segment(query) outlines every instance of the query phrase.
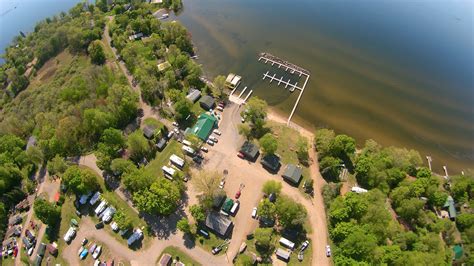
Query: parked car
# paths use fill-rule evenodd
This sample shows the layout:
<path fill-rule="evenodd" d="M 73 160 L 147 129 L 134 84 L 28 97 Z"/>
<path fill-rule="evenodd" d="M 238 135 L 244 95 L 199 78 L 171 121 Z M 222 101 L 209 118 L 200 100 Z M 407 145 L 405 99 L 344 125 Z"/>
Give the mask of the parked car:
<path fill-rule="evenodd" d="M 29 248 L 27 252 L 28 256 L 31 256 L 33 252 L 34 248 L 35 247 L 30 247 L 32 248 Z"/>
<path fill-rule="evenodd" d="M 85 249 L 82 245 L 79 249 L 77 254 L 78 254 L 79 257 L 80 255 L 83 251 Z"/>
<path fill-rule="evenodd" d="M 219 188 L 222 189 L 224 188 L 225 183 L 225 179 L 222 179 L 219 185 Z"/>
<path fill-rule="evenodd" d="M 224 108 L 221 106 L 219 106 L 216 108 L 217 110 L 222 112 Z"/>
<path fill-rule="evenodd" d="M 254 207 L 252 210 L 252 215 L 251 213 L 252 218 L 256 219 L 257 215 L 257 207 Z"/>
<path fill-rule="evenodd" d="M 79 256 L 81 260 L 85 259 L 88 253 L 88 250 L 86 249 L 84 249 Z"/>
<path fill-rule="evenodd" d="M 100 229 L 104 228 L 104 223 L 102 222 L 100 222 L 96 224 L 95 227 L 96 229 Z"/>
<path fill-rule="evenodd" d="M 244 159 L 245 159 L 245 157 L 243 153 L 239 152 L 238 151 L 237 155 L 239 158 Z"/>
<path fill-rule="evenodd" d="M 214 145 L 214 142 L 211 140 L 209 139 L 205 142 L 208 144 L 212 146 Z"/>
<path fill-rule="evenodd" d="M 113 231 L 115 232 L 119 230 L 119 227 L 117 223 L 116 222 L 112 222 L 110 225 Z"/>
<path fill-rule="evenodd" d="M 309 241 L 307 240 L 303 242 L 301 246 L 300 251 L 304 251 L 309 245 Z"/>
<path fill-rule="evenodd" d="M 327 245 L 326 248 L 326 255 L 327 257 L 331 257 L 331 249 L 329 245 Z"/>
<path fill-rule="evenodd" d="M 92 194 L 92 192 L 88 192 L 88 193 L 81 196 L 79 202 L 82 205 L 84 205 Z"/>
<path fill-rule="evenodd" d="M 173 123 L 172 121 L 172 125 L 176 127 L 180 126 L 179 125 L 178 123 L 174 121 Z"/>
<path fill-rule="evenodd" d="M 201 151 L 206 152 L 207 154 L 208 150 L 206 147 L 201 147 L 201 149 L 200 147 Z"/>
<path fill-rule="evenodd" d="M 235 198 L 238 199 L 240 198 L 241 194 L 241 190 L 238 190 L 235 195 Z"/>
<path fill-rule="evenodd" d="M 194 159 L 193 160 L 195 163 L 200 165 L 201 164 L 203 159 L 199 158 L 201 157 L 196 156 L 192 158 Z"/>
<path fill-rule="evenodd" d="M 213 248 L 211 252 L 214 256 L 215 255 L 221 251 L 222 249 L 223 248 L 219 246 L 214 248 Z"/>
<path fill-rule="evenodd" d="M 219 142 L 218 141 L 218 139 L 216 137 L 212 136 L 210 136 L 209 139 L 213 141 L 215 143 Z"/>
<path fill-rule="evenodd" d="M 92 253 L 94 252 L 97 246 L 95 243 L 89 248 L 89 252 Z"/>
<path fill-rule="evenodd" d="M 86 245 L 88 243 L 88 239 L 86 238 L 84 238 L 81 243 L 82 246 Z"/>
<path fill-rule="evenodd" d="M 101 246 L 98 246 L 95 250 L 92 255 L 93 258 L 96 259 L 100 256 L 101 250 Z"/>
<path fill-rule="evenodd" d="M 222 134 L 219 130 L 215 129 L 214 128 L 213 133 L 219 136 Z"/>

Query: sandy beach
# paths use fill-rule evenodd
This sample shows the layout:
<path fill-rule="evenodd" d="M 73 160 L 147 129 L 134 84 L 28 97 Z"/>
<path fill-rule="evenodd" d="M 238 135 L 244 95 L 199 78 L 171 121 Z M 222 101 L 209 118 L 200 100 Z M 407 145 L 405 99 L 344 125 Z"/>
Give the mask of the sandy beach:
<path fill-rule="evenodd" d="M 288 115 L 285 116 L 285 115 L 278 112 L 273 108 L 268 108 L 267 119 L 280 123 L 287 125 Z M 306 137 L 311 145 L 315 136 L 312 130 L 310 130 L 292 121 L 290 121 L 290 127 L 293 128 L 299 132 L 305 137 Z"/>

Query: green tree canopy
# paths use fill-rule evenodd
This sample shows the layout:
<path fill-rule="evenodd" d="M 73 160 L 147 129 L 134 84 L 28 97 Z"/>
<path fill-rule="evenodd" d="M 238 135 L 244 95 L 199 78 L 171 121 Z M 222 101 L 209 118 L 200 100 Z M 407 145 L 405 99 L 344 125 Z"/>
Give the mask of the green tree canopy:
<path fill-rule="evenodd" d="M 56 156 L 49 161 L 48 160 L 47 167 L 48 171 L 50 175 L 62 174 L 63 173 L 66 171 L 68 166 L 62 157 L 58 155 L 56 155 Z"/>
<path fill-rule="evenodd" d="M 127 172 L 122 176 L 122 181 L 126 189 L 133 193 L 135 192 L 142 191 L 150 187 L 154 182 L 156 178 L 148 174 L 144 171 L 144 168 L 140 168 L 140 169 Z"/>
<path fill-rule="evenodd" d="M 266 198 L 259 202 L 257 212 L 258 214 L 261 218 L 274 220 L 276 215 L 276 207 L 274 203 L 270 202 L 268 198 Z"/>
<path fill-rule="evenodd" d="M 225 82 L 226 78 L 225 76 L 219 75 L 220 76 L 216 76 L 213 81 L 213 86 L 211 86 L 212 93 L 215 98 L 222 99 L 224 95 L 225 86 Z"/>
<path fill-rule="evenodd" d="M 268 180 L 263 184 L 262 191 L 264 193 L 267 195 L 274 193 L 277 195 L 279 195 L 281 191 L 282 187 L 282 186 L 281 182 L 273 180 Z"/>
<path fill-rule="evenodd" d="M 255 244 L 260 248 L 265 250 L 269 250 L 272 246 L 272 239 L 273 229 L 271 228 L 257 228 L 254 233 L 255 239 Z"/>
<path fill-rule="evenodd" d="M 301 204 L 296 202 L 292 199 L 286 196 L 280 195 L 276 202 L 276 209 L 278 220 L 280 225 L 286 228 L 296 227 L 302 225 L 306 221 L 307 215 L 306 209 Z"/>
<path fill-rule="evenodd" d="M 189 219 L 183 218 L 177 222 L 177 229 L 183 232 L 184 233 L 191 233 L 191 227 L 188 220 Z"/>
<path fill-rule="evenodd" d="M 150 153 L 151 149 L 147 139 L 143 136 L 143 132 L 141 130 L 137 130 L 128 136 L 128 140 L 127 140 L 129 151 L 131 156 L 130 157 L 136 162 L 140 161 L 141 159 L 145 157 Z"/>
<path fill-rule="evenodd" d="M 192 114 L 192 102 L 185 98 L 183 98 L 176 102 L 174 106 L 175 112 L 175 117 L 176 121 L 181 122 L 185 121 L 188 116 Z"/>
<path fill-rule="evenodd" d="M 179 188 L 170 181 L 166 179 L 162 179 L 162 180 L 152 183 L 150 187 L 138 191 L 133 194 L 133 198 L 134 202 L 139 210 L 147 213 L 159 215 L 169 215 L 176 211 L 181 195 Z"/>
<path fill-rule="evenodd" d="M 133 162 L 129 160 L 121 158 L 117 158 L 112 161 L 110 167 L 112 172 L 117 176 L 121 176 L 126 173 L 130 173 L 135 171 L 138 169 L 137 168 Z"/>
<path fill-rule="evenodd" d="M 269 133 L 267 133 L 261 138 L 260 138 L 259 142 L 260 146 L 265 154 L 273 154 L 277 151 L 278 145 L 278 144 L 277 140 L 273 134 Z"/>
<path fill-rule="evenodd" d="M 88 52 L 91 59 L 91 62 L 97 65 L 101 65 L 105 63 L 106 59 L 106 58 L 103 46 L 101 41 L 99 40 L 95 40 L 90 43 L 88 47 Z"/>
<path fill-rule="evenodd" d="M 63 175 L 62 180 L 68 189 L 70 189 L 77 194 L 85 194 L 89 192 L 97 191 L 99 188 L 99 184 L 97 178 L 95 174 L 91 172 L 93 170 L 82 169 L 77 166 L 70 166 Z"/>
<path fill-rule="evenodd" d="M 60 221 L 61 215 L 61 208 L 53 203 L 51 203 L 41 198 L 39 198 L 35 200 L 34 206 L 34 210 L 36 217 L 44 223 L 50 226 L 52 226 L 56 225 Z"/>
<path fill-rule="evenodd" d="M 114 216 L 114 220 L 117 224 L 121 230 L 131 229 L 133 228 L 133 224 L 131 218 L 125 214 L 122 210 L 118 210 Z"/>
<path fill-rule="evenodd" d="M 191 205 L 190 207 L 190 211 L 192 216 L 195 220 L 197 222 L 202 222 L 205 220 L 206 216 L 205 210 L 199 205 Z"/>

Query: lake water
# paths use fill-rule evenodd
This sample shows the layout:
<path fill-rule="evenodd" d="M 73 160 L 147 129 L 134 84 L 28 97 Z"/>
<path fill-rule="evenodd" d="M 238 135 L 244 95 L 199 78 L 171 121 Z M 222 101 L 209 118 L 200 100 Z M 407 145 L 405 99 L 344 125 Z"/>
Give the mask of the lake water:
<path fill-rule="evenodd" d="M 372 138 L 384 145 L 395 145 L 419 150 L 422 156 L 432 155 L 434 171 L 442 172 L 442 165 L 447 165 L 449 173 L 459 173 L 460 169 L 474 168 L 474 81 L 474 40 L 473 19 L 474 1 L 387 1 L 363 0 L 359 1 L 277 0 L 185 0 L 185 10 L 178 17 L 190 30 L 198 50 L 199 60 L 208 76 L 220 74 L 237 73 L 245 78 L 243 84 L 254 90 L 254 94 L 265 99 L 280 112 L 288 116 L 297 97 L 297 93 L 290 93 L 281 86 L 261 80 L 266 70 L 275 73 L 275 68 L 257 61 L 257 53 L 266 51 L 307 69 L 311 72 L 311 77 L 293 120 L 311 128 L 326 127 L 354 136 L 361 145 L 367 139 Z M 286 79 L 291 78 L 296 80 L 294 75 L 286 75 Z"/>
<path fill-rule="evenodd" d="M 14 37 L 20 34 L 19 32 L 22 31 L 25 33 L 33 31 L 37 22 L 48 17 L 58 14 L 62 11 L 67 11 L 80 1 L 78 0 L 4 0 L 0 0 L 0 53 L 3 54 L 6 47 L 10 44 Z"/>
<path fill-rule="evenodd" d="M 474 56 L 473 1 L 428 1 L 370 0 L 348 1 L 326 0 L 185 0 L 185 9 L 178 17 L 190 30 L 206 75 L 211 76 L 233 72 L 243 76 L 245 85 L 254 90 L 254 94 L 264 98 L 281 113 L 288 116 L 298 95 L 261 79 L 263 73 L 269 70 L 275 74 L 274 68 L 257 61 L 257 54 L 265 50 L 311 71 L 311 77 L 293 120 L 311 128 L 328 127 L 353 136 L 361 143 L 366 139 L 372 138 L 384 145 L 395 145 L 419 150 L 422 156 L 432 155 L 434 171 L 441 172 L 441 165 L 447 165 L 450 172 L 457 173 L 462 169 L 474 168 Z M 37 21 L 71 8 L 79 0 L 0 0 L 0 49 L 2 52 L 20 30 L 26 32 L 32 31 Z"/>

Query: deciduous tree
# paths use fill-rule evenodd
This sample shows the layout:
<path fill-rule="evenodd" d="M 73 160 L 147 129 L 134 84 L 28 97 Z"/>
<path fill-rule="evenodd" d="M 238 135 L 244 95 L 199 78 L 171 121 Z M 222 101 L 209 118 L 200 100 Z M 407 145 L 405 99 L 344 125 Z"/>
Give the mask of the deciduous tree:
<path fill-rule="evenodd" d="M 39 198 L 35 200 L 34 206 L 34 210 L 36 217 L 44 223 L 50 226 L 54 226 L 55 225 L 60 221 L 61 213 L 61 209 L 53 203 L 51 203 L 41 198 Z"/>
<path fill-rule="evenodd" d="M 105 63 L 106 59 L 105 53 L 104 50 L 102 43 L 100 40 L 95 40 L 89 44 L 88 51 L 92 63 L 97 65 L 101 65 Z"/>
<path fill-rule="evenodd" d="M 259 141 L 260 145 L 265 155 L 266 154 L 273 154 L 277 151 L 278 145 L 278 144 L 277 140 L 273 134 L 269 133 L 266 133 Z"/>
<path fill-rule="evenodd" d="M 296 227 L 302 225 L 305 221 L 307 217 L 307 212 L 303 205 L 294 201 L 294 200 L 286 196 L 279 196 L 276 202 L 276 210 L 278 218 L 278 221 L 280 225 L 286 228 Z"/>
<path fill-rule="evenodd" d="M 277 195 L 279 195 L 281 191 L 282 186 L 281 182 L 280 182 L 273 180 L 268 180 L 263 184 L 262 191 L 264 193 L 267 195 L 269 195 L 273 193 Z"/>
<path fill-rule="evenodd" d="M 179 203 L 180 198 L 181 194 L 177 186 L 170 181 L 166 179 L 162 179 L 162 180 L 152 183 L 150 187 L 138 191 L 133 194 L 133 198 L 134 202 L 139 210 L 147 213 L 159 215 L 169 215 L 173 213 L 176 209 Z"/>

